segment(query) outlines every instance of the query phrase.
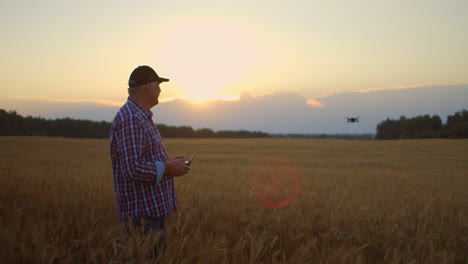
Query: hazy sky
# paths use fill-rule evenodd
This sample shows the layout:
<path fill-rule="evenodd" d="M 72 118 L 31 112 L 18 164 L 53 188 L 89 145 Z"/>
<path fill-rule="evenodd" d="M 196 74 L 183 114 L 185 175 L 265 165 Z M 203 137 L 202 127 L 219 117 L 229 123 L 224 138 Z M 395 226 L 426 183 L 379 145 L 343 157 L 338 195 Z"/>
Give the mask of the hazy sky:
<path fill-rule="evenodd" d="M 126 90 L 129 74 L 137 65 L 150 65 L 162 76 L 172 79 L 163 85 L 162 101 L 178 98 L 202 100 L 217 98 L 238 98 L 244 91 L 257 96 L 280 91 L 290 91 L 301 95 L 308 99 L 316 99 L 323 95 L 343 92 L 422 85 L 468 84 L 468 0 L 424 0 L 274 1 L 194 1 L 42 0 L 7 0 L 0 3 L 0 72 L 0 96 L 38 98 L 68 101 L 83 100 L 124 102 L 127 96 Z"/>

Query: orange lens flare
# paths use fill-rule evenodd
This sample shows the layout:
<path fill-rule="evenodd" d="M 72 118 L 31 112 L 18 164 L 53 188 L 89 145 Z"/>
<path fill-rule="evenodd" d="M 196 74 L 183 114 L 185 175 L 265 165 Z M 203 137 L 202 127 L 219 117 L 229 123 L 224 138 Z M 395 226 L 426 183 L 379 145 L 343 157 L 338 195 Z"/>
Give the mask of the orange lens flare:
<path fill-rule="evenodd" d="M 279 208 L 287 206 L 296 199 L 300 188 L 300 177 L 299 173 L 293 164 L 288 159 L 274 158 L 266 158 L 254 170 L 251 185 L 251 190 L 253 193 L 257 202 L 267 207 L 274 208 Z"/>

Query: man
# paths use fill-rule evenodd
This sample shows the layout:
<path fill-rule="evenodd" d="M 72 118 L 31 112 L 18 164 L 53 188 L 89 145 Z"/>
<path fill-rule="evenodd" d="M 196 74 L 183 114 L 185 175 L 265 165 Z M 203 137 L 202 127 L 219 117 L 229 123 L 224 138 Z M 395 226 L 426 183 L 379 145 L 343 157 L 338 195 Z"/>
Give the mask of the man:
<path fill-rule="evenodd" d="M 115 196 L 120 220 L 125 224 L 128 237 L 133 229 L 142 229 L 145 235 L 160 230 L 164 229 L 164 217 L 176 212 L 178 208 L 174 183 L 174 178 L 188 173 L 191 168 L 184 164 L 185 158 L 179 157 L 169 160 L 159 132 L 152 120 L 151 108 L 159 103 L 159 96 L 161 92 L 160 84 L 170 80 L 165 78 L 160 78 L 150 66 L 139 66 L 130 75 L 128 92 L 129 96 L 127 101 L 118 112 L 112 124 L 110 136 L 110 148 L 114 180 Z M 160 247 L 163 240 L 162 236 L 157 247 Z"/>

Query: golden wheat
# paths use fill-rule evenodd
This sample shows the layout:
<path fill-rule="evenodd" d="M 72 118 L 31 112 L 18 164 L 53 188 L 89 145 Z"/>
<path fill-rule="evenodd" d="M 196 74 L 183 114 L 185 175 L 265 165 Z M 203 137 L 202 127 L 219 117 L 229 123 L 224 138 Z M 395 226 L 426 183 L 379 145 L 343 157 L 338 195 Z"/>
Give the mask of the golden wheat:
<path fill-rule="evenodd" d="M 468 140 L 408 140 L 386 141 L 273 139 L 166 139 L 165 143 L 170 156 L 197 154 L 190 174 L 176 179 L 180 208 L 178 213 L 168 218 L 165 245 L 157 261 L 161 263 L 466 263 L 468 259 Z M 145 263 L 145 250 L 153 245 L 158 239 L 141 240 L 137 237 L 123 243 L 124 229 L 118 221 L 113 190 L 113 181 L 107 140 L 73 139 L 34 137 L 0 137 L 0 185 L 0 262 L 6 263 Z M 290 160 L 299 173 L 301 185 L 297 199 L 284 208 L 267 208 L 257 202 L 250 187 L 255 168 L 267 158 L 278 158 Z"/>

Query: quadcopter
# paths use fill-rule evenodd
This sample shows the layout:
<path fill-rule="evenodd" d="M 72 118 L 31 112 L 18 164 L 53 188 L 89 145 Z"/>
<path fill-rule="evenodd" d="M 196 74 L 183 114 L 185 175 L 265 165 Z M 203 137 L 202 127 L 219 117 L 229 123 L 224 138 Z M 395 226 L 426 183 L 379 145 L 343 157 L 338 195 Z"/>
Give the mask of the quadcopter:
<path fill-rule="evenodd" d="M 348 123 L 359 123 L 359 117 L 344 117 L 346 118 Z"/>

